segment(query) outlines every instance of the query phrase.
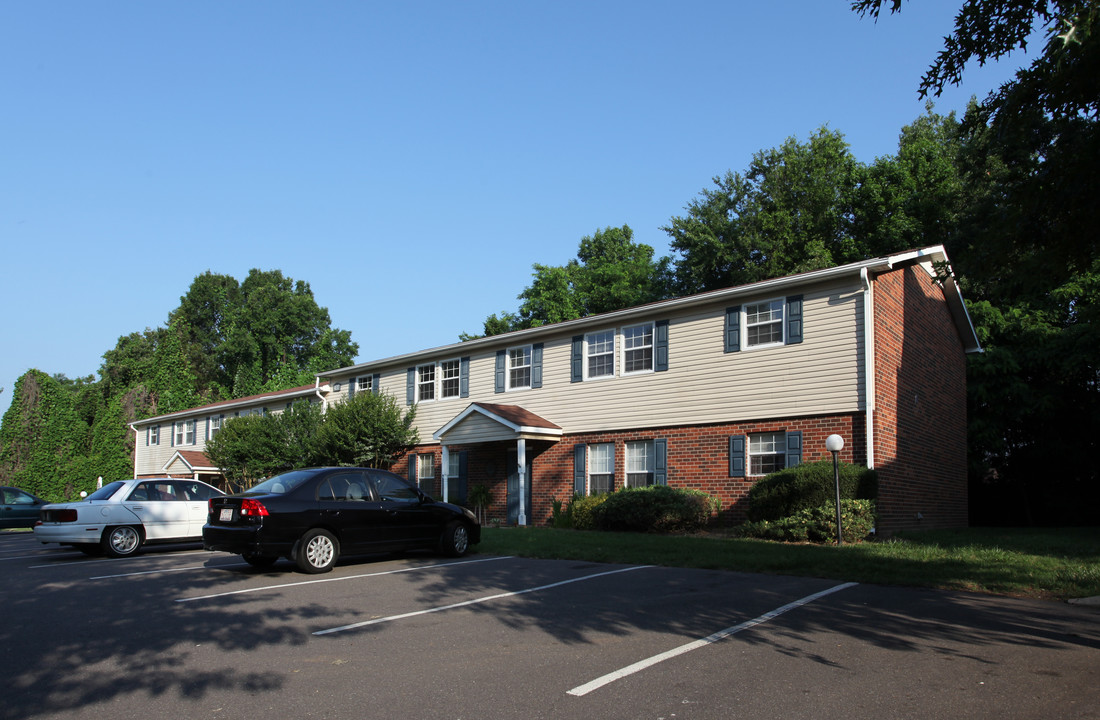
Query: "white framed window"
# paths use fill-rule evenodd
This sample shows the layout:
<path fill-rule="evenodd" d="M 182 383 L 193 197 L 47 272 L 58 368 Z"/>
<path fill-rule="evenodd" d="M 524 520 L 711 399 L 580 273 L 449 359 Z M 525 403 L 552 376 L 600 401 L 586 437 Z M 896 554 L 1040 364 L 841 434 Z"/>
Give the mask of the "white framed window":
<path fill-rule="evenodd" d="M 767 301 L 744 305 L 744 336 L 746 348 L 780 345 L 784 343 L 783 327 L 784 299 L 775 299 Z"/>
<path fill-rule="evenodd" d="M 626 443 L 626 487 L 642 487 L 654 484 L 655 470 L 655 449 L 653 441 L 634 441 Z"/>
<path fill-rule="evenodd" d="M 194 444 L 195 438 L 195 421 L 192 419 L 176 422 L 175 425 L 175 445 L 190 445 Z"/>
<path fill-rule="evenodd" d="M 148 433 L 148 445 L 159 445 L 159 426 L 150 426 Z"/>
<path fill-rule="evenodd" d="M 532 378 L 532 347 L 530 345 L 522 347 L 510 348 L 507 353 L 507 390 L 531 388 Z"/>
<path fill-rule="evenodd" d="M 615 369 L 614 365 L 615 333 L 614 329 L 586 334 L 585 339 L 585 379 L 593 379 L 614 376 Z"/>
<path fill-rule="evenodd" d="M 588 446 L 588 490 L 590 495 L 612 492 L 614 488 L 614 443 L 599 443 Z"/>
<path fill-rule="evenodd" d="M 459 359 L 440 362 L 441 388 L 441 398 L 451 398 L 460 397 L 461 389 L 461 364 Z"/>
<path fill-rule="evenodd" d="M 748 445 L 749 474 L 754 476 L 764 475 L 784 469 L 786 465 L 787 432 L 769 432 L 750 434 Z"/>
<path fill-rule="evenodd" d="M 419 454 L 416 456 L 417 468 L 417 479 L 419 487 L 431 487 L 432 481 L 434 481 L 434 454 Z"/>
<path fill-rule="evenodd" d="M 646 323 L 641 325 L 631 326 L 623 328 L 623 373 L 627 374 L 643 372 L 649 372 L 653 370 L 654 345 L 654 323 Z"/>
<path fill-rule="evenodd" d="M 360 377 L 355 380 L 356 384 L 356 388 L 355 389 L 357 393 L 371 393 L 374 391 L 373 384 L 373 376 L 369 375 Z"/>
<path fill-rule="evenodd" d="M 212 416 L 209 419 L 209 435 L 208 439 L 212 438 L 222 429 L 222 415 Z"/>
<path fill-rule="evenodd" d="M 436 379 L 436 369 L 434 364 L 417 366 L 417 383 L 416 396 L 417 402 L 422 402 L 434 400 L 436 391 L 435 383 Z"/>

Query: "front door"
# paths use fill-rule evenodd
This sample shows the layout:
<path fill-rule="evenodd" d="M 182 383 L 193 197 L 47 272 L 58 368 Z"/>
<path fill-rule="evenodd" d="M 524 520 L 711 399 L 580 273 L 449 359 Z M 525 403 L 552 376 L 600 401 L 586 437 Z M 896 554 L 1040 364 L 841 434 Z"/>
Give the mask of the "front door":
<path fill-rule="evenodd" d="M 508 524 L 518 523 L 519 509 L 519 482 L 517 458 L 517 452 L 513 450 L 508 453 L 507 502 Z M 525 498 L 525 515 L 529 524 L 532 515 L 531 490 L 531 482 L 532 474 L 530 457 L 526 461 L 524 494 Z"/>

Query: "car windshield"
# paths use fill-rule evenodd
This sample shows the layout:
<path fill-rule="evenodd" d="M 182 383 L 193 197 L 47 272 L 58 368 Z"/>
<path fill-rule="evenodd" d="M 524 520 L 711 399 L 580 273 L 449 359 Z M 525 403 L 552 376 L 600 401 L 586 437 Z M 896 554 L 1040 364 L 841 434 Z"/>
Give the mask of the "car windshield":
<path fill-rule="evenodd" d="M 318 470 L 301 470 L 291 471 L 268 479 L 247 490 L 244 494 L 284 494 L 298 487 L 317 474 Z"/>
<path fill-rule="evenodd" d="M 105 500 L 111 497 L 124 485 L 124 481 L 113 481 L 96 490 L 84 499 L 88 501 L 97 500 Z"/>

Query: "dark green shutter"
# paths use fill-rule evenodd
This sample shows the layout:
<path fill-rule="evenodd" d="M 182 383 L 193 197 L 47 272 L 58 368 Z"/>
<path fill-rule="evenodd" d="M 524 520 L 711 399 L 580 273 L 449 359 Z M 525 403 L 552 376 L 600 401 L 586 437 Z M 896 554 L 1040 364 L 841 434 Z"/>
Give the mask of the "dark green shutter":
<path fill-rule="evenodd" d="M 746 477 L 746 449 L 745 444 L 746 440 L 745 436 L 730 436 L 729 441 L 729 477 Z"/>
<path fill-rule="evenodd" d="M 668 350 L 669 342 L 669 320 L 660 320 L 655 323 L 654 352 L 655 356 L 654 361 L 654 370 L 658 372 L 667 371 L 669 362 Z"/>
<path fill-rule="evenodd" d="M 506 350 L 498 350 L 496 354 L 495 363 L 495 393 L 503 393 L 506 389 Z"/>
<path fill-rule="evenodd" d="M 372 375 L 372 381 L 371 385 L 372 393 L 376 395 L 380 394 L 380 381 L 381 377 L 379 372 Z"/>
<path fill-rule="evenodd" d="M 543 347 L 543 343 L 535 343 L 532 347 L 532 365 L 531 388 L 542 388 Z"/>
<path fill-rule="evenodd" d="M 801 343 L 803 339 L 803 295 L 787 297 L 786 302 L 786 331 L 785 344 L 791 344 Z"/>
<path fill-rule="evenodd" d="M 415 453 L 409 453 L 409 459 L 408 478 L 411 484 L 418 487 L 418 455 Z"/>
<path fill-rule="evenodd" d="M 356 389 L 357 382 L 357 378 L 353 377 L 348 380 L 348 398 L 351 399 L 354 397 Z"/>
<path fill-rule="evenodd" d="M 794 467 L 801 464 L 802 450 L 802 431 L 791 431 L 786 434 L 787 447 L 786 456 L 786 467 Z"/>
<path fill-rule="evenodd" d="M 740 324 L 741 306 L 736 306 L 727 308 L 725 322 L 725 352 L 736 352 L 740 350 Z"/>
<path fill-rule="evenodd" d="M 415 402 L 416 397 L 415 392 L 415 378 L 416 370 L 414 366 L 407 369 L 406 398 L 406 404 L 411 407 Z"/>
<path fill-rule="evenodd" d="M 667 439 L 656 439 L 654 442 L 654 453 L 655 457 L 654 472 L 654 483 L 657 485 L 668 485 Z"/>
<path fill-rule="evenodd" d="M 584 343 L 584 335 L 577 335 L 572 338 L 571 357 L 571 382 L 575 383 L 583 381 Z"/>
<path fill-rule="evenodd" d="M 586 481 L 586 445 L 582 444 L 578 444 L 574 446 L 574 491 L 575 495 L 581 496 L 585 495 Z"/>
<path fill-rule="evenodd" d="M 470 357 L 460 358 L 460 397 L 465 398 L 469 397 L 469 383 Z"/>

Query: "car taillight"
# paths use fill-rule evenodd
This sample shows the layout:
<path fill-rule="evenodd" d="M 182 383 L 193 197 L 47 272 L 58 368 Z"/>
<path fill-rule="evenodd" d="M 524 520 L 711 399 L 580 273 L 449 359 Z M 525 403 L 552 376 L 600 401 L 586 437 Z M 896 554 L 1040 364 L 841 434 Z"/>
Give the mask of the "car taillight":
<path fill-rule="evenodd" d="M 269 516 L 268 511 L 264 505 L 258 501 L 251 499 L 243 499 L 240 510 L 240 516 L 244 517 L 249 516 Z"/>
<path fill-rule="evenodd" d="M 56 522 L 77 522 L 77 509 L 61 509 L 53 511 L 53 520 Z"/>

